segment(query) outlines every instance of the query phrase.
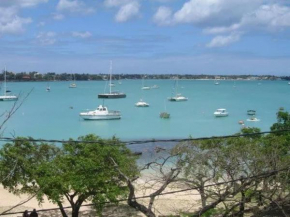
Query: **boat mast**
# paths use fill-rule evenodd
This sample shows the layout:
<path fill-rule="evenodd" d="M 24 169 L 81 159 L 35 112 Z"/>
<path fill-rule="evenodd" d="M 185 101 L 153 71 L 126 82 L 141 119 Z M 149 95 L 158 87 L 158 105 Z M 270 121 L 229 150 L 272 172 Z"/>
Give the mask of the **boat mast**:
<path fill-rule="evenodd" d="M 110 82 L 109 80 L 110 93 L 111 95 L 111 90 L 112 86 L 111 82 L 112 74 L 112 59 L 110 62 Z"/>
<path fill-rule="evenodd" d="M 4 96 L 6 96 L 6 67 L 5 65 L 4 74 Z"/>

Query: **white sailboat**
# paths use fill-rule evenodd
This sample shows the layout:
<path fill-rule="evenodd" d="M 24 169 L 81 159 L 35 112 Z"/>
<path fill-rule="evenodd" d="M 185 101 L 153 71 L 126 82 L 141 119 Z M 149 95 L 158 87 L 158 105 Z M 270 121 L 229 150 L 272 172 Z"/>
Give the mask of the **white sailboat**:
<path fill-rule="evenodd" d="M 75 82 L 75 77 L 76 76 L 72 75 L 73 77 L 73 81 L 69 86 L 69 88 L 76 88 L 77 86 Z"/>
<path fill-rule="evenodd" d="M 179 93 L 178 92 L 178 79 L 175 79 L 175 83 L 174 92 L 172 94 L 174 93 L 175 94 L 168 98 L 169 101 L 177 102 L 182 101 L 186 101 L 189 99 L 183 96 Z"/>
<path fill-rule="evenodd" d="M 14 95 L 6 95 L 8 94 L 6 93 L 11 91 L 7 91 L 6 80 L 6 68 L 5 66 L 4 73 L 4 92 L 2 96 L 0 96 L 0 101 L 14 101 L 18 100 L 18 97 Z"/>
<path fill-rule="evenodd" d="M 151 88 L 151 87 L 144 85 L 144 76 L 142 79 L 142 88 L 140 89 L 145 90 L 150 90 Z"/>
<path fill-rule="evenodd" d="M 48 82 L 46 89 L 47 92 L 50 92 L 51 89 Z"/>
<path fill-rule="evenodd" d="M 109 88 L 109 93 L 98 94 L 98 98 L 116 99 L 117 98 L 124 98 L 127 96 L 125 95 L 127 94 L 116 91 L 112 91 L 112 85 L 113 87 L 112 82 L 112 60 L 110 63 L 110 73 Z"/>

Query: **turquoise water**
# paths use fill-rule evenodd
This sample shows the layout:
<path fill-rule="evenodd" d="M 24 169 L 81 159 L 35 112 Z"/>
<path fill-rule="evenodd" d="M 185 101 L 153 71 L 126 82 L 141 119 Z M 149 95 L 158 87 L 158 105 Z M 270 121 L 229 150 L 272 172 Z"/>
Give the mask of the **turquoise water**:
<path fill-rule="evenodd" d="M 136 139 L 179 138 L 227 135 L 235 133 L 240 130 L 239 120 L 244 120 L 247 126 L 258 127 L 264 130 L 269 130 L 270 126 L 276 121 L 276 111 L 283 106 L 286 110 L 290 109 L 290 87 L 287 82 L 279 81 L 236 81 L 234 86 L 234 81 L 220 81 L 220 85 L 214 85 L 214 81 L 190 80 L 179 80 L 179 92 L 190 99 L 186 102 L 170 102 L 166 100 L 171 94 L 174 83 L 172 80 L 146 80 L 146 86 L 159 85 L 159 89 L 141 91 L 142 80 L 123 80 L 121 86 L 115 81 L 116 87 L 113 89 L 123 91 L 127 94 L 127 98 L 122 99 L 104 100 L 105 105 L 111 110 L 120 110 L 122 114 L 121 120 L 101 121 L 83 121 L 78 114 L 86 109 L 94 109 L 104 101 L 97 98 L 97 94 L 104 92 L 105 81 L 91 81 L 77 82 L 77 88 L 68 88 L 70 82 L 50 82 L 51 92 L 46 92 L 47 82 L 6 83 L 14 93 L 25 93 L 34 88 L 31 94 L 14 116 L 6 123 L 3 135 L 8 137 L 15 136 L 32 136 L 33 138 L 58 139 L 76 138 L 81 135 L 93 133 L 105 138 L 109 138 L 114 135 L 124 140 Z M 262 120 L 258 122 L 246 122 L 248 109 L 253 109 L 257 111 L 257 118 Z M 219 108 L 226 108 L 230 116 L 223 118 L 215 118 L 212 113 Z M 133 105 L 142 97 L 151 106 L 147 108 L 138 108 Z M 12 106 L 13 102 L 0 102 L 0 113 L 6 112 Z M 171 116 L 169 120 L 159 119 L 159 113 L 165 109 L 165 104 Z"/>

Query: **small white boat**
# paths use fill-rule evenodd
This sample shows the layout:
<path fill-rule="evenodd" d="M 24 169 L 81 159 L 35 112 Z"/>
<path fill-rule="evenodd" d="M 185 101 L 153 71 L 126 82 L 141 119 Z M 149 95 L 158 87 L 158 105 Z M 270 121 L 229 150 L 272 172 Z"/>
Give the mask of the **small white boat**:
<path fill-rule="evenodd" d="M 144 86 L 140 89 L 145 90 L 150 90 L 152 88 L 148 86 Z"/>
<path fill-rule="evenodd" d="M 175 102 L 186 101 L 189 99 L 183 96 L 179 93 L 178 92 L 178 79 L 179 78 L 175 79 L 174 92 L 173 92 L 171 97 L 168 97 L 168 100 L 171 101 Z"/>
<path fill-rule="evenodd" d="M 0 96 L 0 101 L 14 101 L 18 100 L 18 96 L 12 95 L 8 95 L 6 94 L 12 92 L 8 90 L 7 91 L 6 80 L 6 68 L 5 66 L 4 73 L 4 91 L 3 95 Z"/>
<path fill-rule="evenodd" d="M 160 87 L 158 85 L 154 85 L 150 88 L 153 89 L 158 89 Z"/>
<path fill-rule="evenodd" d="M 100 105 L 96 110 L 85 112 L 80 113 L 79 115 L 85 120 L 107 120 L 120 119 L 121 117 L 121 113 L 118 111 L 109 111 L 107 107 L 105 107 L 102 105 Z"/>
<path fill-rule="evenodd" d="M 114 83 L 110 83 L 109 86 L 114 87 L 116 85 Z"/>
<path fill-rule="evenodd" d="M 257 117 L 253 117 L 249 119 L 247 119 L 247 121 L 252 122 L 257 122 L 261 120 L 256 118 Z"/>
<path fill-rule="evenodd" d="M 140 101 L 136 103 L 135 104 L 136 107 L 149 107 L 149 104 L 145 102 L 144 102 L 141 98 Z"/>
<path fill-rule="evenodd" d="M 49 92 L 50 92 L 51 88 L 50 90 L 50 86 L 47 86 L 46 91 Z"/>
<path fill-rule="evenodd" d="M 290 85 L 290 82 L 288 82 L 288 85 Z"/>
<path fill-rule="evenodd" d="M 73 79 L 73 81 L 69 86 L 69 88 L 76 88 L 77 86 L 75 82 L 75 77 L 76 76 L 72 75 Z"/>
<path fill-rule="evenodd" d="M 169 98 L 167 99 L 170 101 L 177 101 L 175 102 L 180 101 L 186 101 L 189 99 L 185 97 L 180 94 L 175 94 L 177 95 Z"/>
<path fill-rule="evenodd" d="M 74 83 L 71 83 L 69 86 L 69 88 L 76 88 L 78 86 Z"/>
<path fill-rule="evenodd" d="M 215 116 L 218 117 L 223 117 L 228 116 L 229 113 L 225 110 L 227 109 L 217 109 L 214 113 Z"/>

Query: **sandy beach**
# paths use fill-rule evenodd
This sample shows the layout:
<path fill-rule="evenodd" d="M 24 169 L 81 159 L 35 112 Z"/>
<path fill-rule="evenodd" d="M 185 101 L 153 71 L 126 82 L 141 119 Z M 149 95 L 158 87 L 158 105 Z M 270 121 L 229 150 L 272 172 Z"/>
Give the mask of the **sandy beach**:
<path fill-rule="evenodd" d="M 157 197 L 155 202 L 154 211 L 157 215 L 157 216 L 178 214 L 181 211 L 186 212 L 193 211 L 196 207 L 199 201 L 199 197 L 195 191 L 189 191 L 191 192 L 186 192 L 166 195 Z M 141 213 L 130 207 L 124 202 L 121 202 L 118 206 L 114 205 L 110 205 L 106 206 L 103 212 L 103 216 L 111 217 L 134 216 L 139 217 L 146 216 Z M 31 197 L 29 195 L 25 195 L 17 196 L 10 193 L 0 185 L 0 192 L 1 196 L 0 205 L 0 212 L 6 211 L 12 207 L 25 201 Z M 54 204 L 45 199 L 43 204 L 39 204 L 36 198 L 32 198 L 32 199 L 25 203 L 9 211 L 9 213 L 21 212 L 25 210 L 31 211 L 35 208 L 37 210 L 49 209 L 54 208 L 59 208 Z M 39 211 L 38 213 L 40 217 L 53 217 L 62 216 L 58 209 L 51 211 Z M 79 216 L 89 217 L 90 216 L 98 216 L 94 210 L 90 207 L 82 207 Z M 137 196 L 142 196 L 147 195 L 153 191 L 148 189 L 146 190 L 142 190 L 137 192 Z M 144 203 L 144 205 L 148 204 L 148 199 L 141 199 L 137 201 Z M 16 217 L 20 217 L 23 215 L 20 213 L 19 214 L 7 215 L 4 216 Z M 173 189 L 168 188 L 167 192 L 168 191 L 176 190 L 175 188 Z M 64 206 L 68 206 L 67 202 Z"/>

